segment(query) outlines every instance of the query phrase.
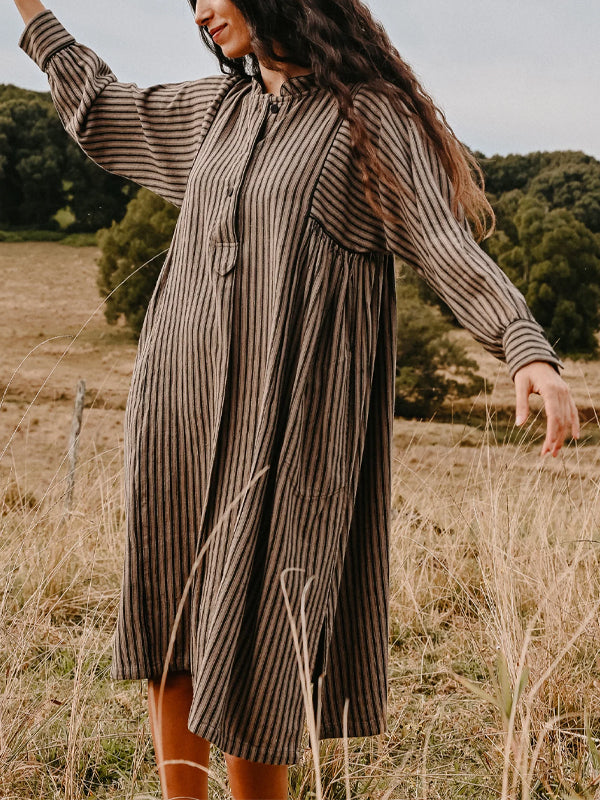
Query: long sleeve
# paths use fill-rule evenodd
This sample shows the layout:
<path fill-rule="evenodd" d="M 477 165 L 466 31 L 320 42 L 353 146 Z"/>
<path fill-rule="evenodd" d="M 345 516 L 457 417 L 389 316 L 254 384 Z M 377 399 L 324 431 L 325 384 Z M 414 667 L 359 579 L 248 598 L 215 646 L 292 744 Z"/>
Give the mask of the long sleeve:
<path fill-rule="evenodd" d="M 512 378 L 520 367 L 537 360 L 545 361 L 559 367 L 563 365 L 527 306 L 525 299 L 498 266 L 476 243 L 464 214 L 459 222 L 451 211 L 452 185 L 434 148 L 420 132 L 415 122 L 407 115 L 400 115 L 386 98 L 382 98 L 378 150 L 384 166 L 401 179 L 404 190 L 400 196 L 382 187 L 380 191 L 380 200 L 385 211 L 394 213 L 402 219 L 398 222 L 384 222 L 386 242 L 389 249 L 415 269 L 448 305 L 458 320 L 486 350 L 507 363 Z"/>
<path fill-rule="evenodd" d="M 160 195 L 176 205 L 181 206 L 189 174 L 199 146 L 199 136 L 208 111 L 216 97 L 225 89 L 229 76 L 218 75 L 187 82 L 159 85 L 143 89 L 132 83 L 119 83 L 107 64 L 87 47 L 78 43 L 49 9 L 33 17 L 26 27 L 18 44 L 47 75 L 53 100 L 64 127 L 89 157 L 106 170 L 130 179 Z"/>

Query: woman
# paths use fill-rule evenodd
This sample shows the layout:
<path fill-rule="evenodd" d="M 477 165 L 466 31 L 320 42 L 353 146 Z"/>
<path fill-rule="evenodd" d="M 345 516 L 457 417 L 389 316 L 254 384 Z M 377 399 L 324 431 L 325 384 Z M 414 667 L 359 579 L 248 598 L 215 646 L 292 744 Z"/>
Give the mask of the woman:
<path fill-rule="evenodd" d="M 143 322 L 125 417 L 125 482 L 128 538 L 112 674 L 115 679 L 148 679 L 150 716 L 158 760 L 185 760 L 207 768 L 211 741 L 224 750 L 235 800 L 287 797 L 287 765 L 299 760 L 304 708 L 288 610 L 297 626 L 305 602 L 307 649 L 315 701 L 321 699 L 319 738 L 343 736 L 346 710 L 348 736 L 369 736 L 386 730 L 391 445 L 396 332 L 394 254 L 413 266 L 450 305 L 460 322 L 493 354 L 507 361 L 516 386 L 518 424 L 526 420 L 530 393 L 543 395 L 548 432 L 541 452 L 557 454 L 569 432 L 578 437 L 577 411 L 558 370 L 561 363 L 517 290 L 474 241 L 470 225 L 482 237 L 490 208 L 470 169 L 477 167 L 365 6 L 357 0 L 196 0 L 195 19 L 224 74 L 145 90 L 118 81 L 99 56 L 77 42 L 38 0 L 16 0 L 26 25 L 20 44 L 48 75 L 53 98 L 66 129 L 101 167 L 132 179 L 181 207 L 176 233 Z M 207 797 L 206 772 L 181 763 L 160 770 L 164 797 Z M 162 670 L 167 675 L 160 714 L 158 699 Z"/>

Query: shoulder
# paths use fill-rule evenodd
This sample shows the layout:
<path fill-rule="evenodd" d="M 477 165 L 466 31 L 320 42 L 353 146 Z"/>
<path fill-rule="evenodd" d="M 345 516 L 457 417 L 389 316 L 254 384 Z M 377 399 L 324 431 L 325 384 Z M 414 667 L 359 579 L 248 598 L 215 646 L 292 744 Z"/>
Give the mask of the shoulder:
<path fill-rule="evenodd" d="M 382 109 L 385 103 L 385 94 L 371 84 L 364 82 L 357 82 L 351 89 L 353 97 L 353 101 L 356 111 L 371 119 L 378 119 L 381 117 Z"/>
<path fill-rule="evenodd" d="M 415 124 L 405 104 L 399 95 L 390 95 L 378 87 L 366 82 L 361 82 L 354 85 L 353 91 L 354 105 L 356 111 L 365 123 L 370 132 L 378 138 L 388 136 L 391 132 L 407 141 Z"/>
<path fill-rule="evenodd" d="M 219 105 L 229 93 L 238 78 L 234 75 L 217 74 L 178 82 L 160 84 L 137 90 L 149 100 L 155 100 L 162 103 L 171 103 L 179 107 L 189 107 L 190 111 L 194 109 L 206 109 L 214 105 Z"/>
<path fill-rule="evenodd" d="M 226 74 L 216 74 L 174 83 L 165 84 L 161 84 L 151 87 L 150 90 L 154 90 L 167 87 L 190 94 L 198 93 L 205 94 L 218 94 L 229 89 L 239 80 L 237 76 Z"/>

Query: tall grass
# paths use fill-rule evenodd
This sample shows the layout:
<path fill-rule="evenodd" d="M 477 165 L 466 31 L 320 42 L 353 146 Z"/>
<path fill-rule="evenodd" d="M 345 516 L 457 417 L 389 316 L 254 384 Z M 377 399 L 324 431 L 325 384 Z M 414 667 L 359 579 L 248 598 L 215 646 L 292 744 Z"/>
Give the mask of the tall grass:
<path fill-rule="evenodd" d="M 430 469 L 413 471 L 410 447 L 399 460 L 397 473 L 398 513 L 394 542 L 392 649 L 398 654 L 396 696 L 405 709 L 398 717 L 401 732 L 407 724 L 414 729 L 398 742 L 419 781 L 420 789 L 411 791 L 410 780 L 404 782 L 400 796 L 529 798 L 534 797 L 594 797 L 599 784 L 600 766 L 595 738 L 600 734 L 600 694 L 598 690 L 600 585 L 599 491 L 592 449 L 571 448 L 557 460 L 539 460 L 526 447 L 495 446 L 489 442 L 463 455 L 459 446 L 446 449 Z M 407 688 L 417 696 L 406 697 Z"/>
<path fill-rule="evenodd" d="M 317 709 L 311 709 L 308 690 L 304 759 L 290 769 L 290 796 L 293 800 L 362 798 L 431 800 L 435 798 L 594 798 L 600 785 L 600 647 L 599 643 L 600 581 L 599 487 L 595 448 L 570 447 L 559 459 L 539 461 L 527 445 L 496 447 L 492 435 L 473 447 L 473 436 L 454 436 L 455 444 L 437 444 L 424 423 L 411 443 L 396 452 L 391 578 L 389 732 L 366 739 L 313 741 L 310 730 Z M 10 483 L 1 488 L 0 587 L 0 796 L 7 800 L 160 797 L 142 683 L 112 683 L 108 677 L 110 650 L 121 576 L 124 527 L 120 452 L 103 453 L 90 453 L 78 469 L 74 509 L 65 517 L 63 506 L 64 481 L 57 475 L 43 498 L 33 498 L 19 482 L 17 464 Z M 226 769 L 222 754 L 213 747 L 209 784 L 213 798 L 225 798 Z M 297 619 L 298 669 L 303 669 L 302 625 Z"/>

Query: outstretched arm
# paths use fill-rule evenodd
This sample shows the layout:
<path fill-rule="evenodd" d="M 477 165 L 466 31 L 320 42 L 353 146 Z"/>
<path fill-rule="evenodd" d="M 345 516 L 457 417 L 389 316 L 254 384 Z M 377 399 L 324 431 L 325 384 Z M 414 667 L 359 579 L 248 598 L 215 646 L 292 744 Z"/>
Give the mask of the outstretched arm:
<path fill-rule="evenodd" d="M 383 189 L 380 195 L 384 209 L 400 217 L 398 223 L 386 223 L 385 230 L 388 247 L 416 270 L 449 306 L 461 324 L 492 354 L 506 361 L 517 392 L 517 424 L 522 424 L 528 415 L 530 394 L 537 393 L 543 397 L 547 419 L 547 433 L 542 452 L 556 455 L 570 431 L 576 438 L 579 434 L 577 411 L 569 390 L 557 371 L 563 365 L 527 305 L 525 299 L 500 268 L 476 243 L 466 220 L 458 221 L 451 210 L 452 185 L 437 154 L 408 115 L 399 113 L 384 101 L 382 105 L 379 151 L 385 166 L 400 177 L 405 189 L 399 196 Z"/>

